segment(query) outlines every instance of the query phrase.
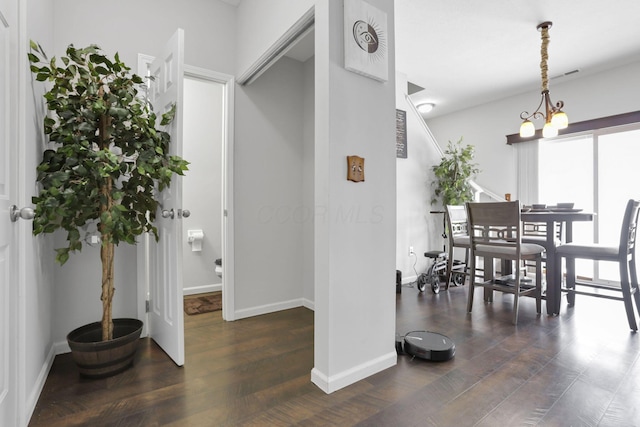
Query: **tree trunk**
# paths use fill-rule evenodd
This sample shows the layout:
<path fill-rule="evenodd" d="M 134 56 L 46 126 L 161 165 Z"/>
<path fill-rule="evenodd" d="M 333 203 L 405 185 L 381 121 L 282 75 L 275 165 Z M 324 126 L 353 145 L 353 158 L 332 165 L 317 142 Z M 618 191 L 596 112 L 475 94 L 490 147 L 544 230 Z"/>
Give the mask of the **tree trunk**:
<path fill-rule="evenodd" d="M 100 224 L 100 228 L 102 245 L 101 246 L 102 280 L 102 288 L 101 299 L 103 307 L 102 326 L 102 340 L 104 341 L 113 339 L 112 302 L 114 291 L 114 245 L 104 224 Z M 109 176 L 101 189 L 103 198 L 106 202 L 101 205 L 101 214 L 105 212 L 110 213 L 113 204 L 113 200 L 111 194 L 113 184 L 112 180 Z"/>
<path fill-rule="evenodd" d="M 114 277 L 114 243 L 103 240 L 103 243 L 101 247 L 102 277 L 102 291 L 101 298 L 103 307 L 102 326 L 102 340 L 104 341 L 113 339 L 112 305 L 112 301 L 114 292 L 114 285 L 113 281 Z M 103 234 L 103 239 L 106 237 Z"/>
<path fill-rule="evenodd" d="M 114 245 L 107 227 L 101 222 L 99 229 L 101 233 L 101 238 L 102 288 L 101 299 L 103 307 L 102 326 L 102 341 L 113 339 L 112 302 L 114 291 Z M 100 218 L 105 213 L 110 217 L 114 203 L 112 195 L 113 185 L 113 180 L 109 175 L 105 180 L 100 189 L 101 193 Z M 109 150 L 109 127 L 111 123 L 111 118 L 106 114 L 101 116 L 100 121 L 99 135 L 101 142 L 101 149 L 105 150 Z M 99 93 L 101 97 L 104 94 L 102 86 Z"/>

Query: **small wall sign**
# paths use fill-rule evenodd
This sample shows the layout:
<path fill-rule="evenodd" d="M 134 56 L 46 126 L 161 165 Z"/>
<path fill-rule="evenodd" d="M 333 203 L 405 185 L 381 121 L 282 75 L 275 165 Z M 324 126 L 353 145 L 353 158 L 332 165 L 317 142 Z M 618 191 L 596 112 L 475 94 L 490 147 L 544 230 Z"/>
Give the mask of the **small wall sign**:
<path fill-rule="evenodd" d="M 364 158 L 356 156 L 347 156 L 347 164 L 348 170 L 347 175 L 347 179 L 354 182 L 360 182 L 364 181 Z"/>
<path fill-rule="evenodd" d="M 406 111 L 396 109 L 396 157 L 405 159 L 408 157 L 407 148 L 407 134 Z"/>

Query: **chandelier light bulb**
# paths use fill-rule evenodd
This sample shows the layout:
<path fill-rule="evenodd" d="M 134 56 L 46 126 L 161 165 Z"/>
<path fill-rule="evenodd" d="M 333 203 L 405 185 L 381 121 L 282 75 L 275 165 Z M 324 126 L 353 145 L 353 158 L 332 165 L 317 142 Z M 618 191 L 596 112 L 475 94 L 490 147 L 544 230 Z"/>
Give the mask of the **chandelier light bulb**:
<path fill-rule="evenodd" d="M 520 136 L 524 138 L 529 137 L 531 137 L 535 135 L 535 128 L 534 124 L 530 121 L 529 120 L 525 120 L 521 125 L 520 130 Z"/>
<path fill-rule="evenodd" d="M 558 130 L 556 127 L 555 128 L 551 122 L 546 122 L 543 128 L 542 134 L 544 138 L 550 138 L 554 137 L 558 135 Z"/>
<path fill-rule="evenodd" d="M 554 127 L 558 129 L 564 129 L 568 127 L 568 119 L 567 114 L 560 110 L 553 114 L 552 117 L 551 122 Z"/>

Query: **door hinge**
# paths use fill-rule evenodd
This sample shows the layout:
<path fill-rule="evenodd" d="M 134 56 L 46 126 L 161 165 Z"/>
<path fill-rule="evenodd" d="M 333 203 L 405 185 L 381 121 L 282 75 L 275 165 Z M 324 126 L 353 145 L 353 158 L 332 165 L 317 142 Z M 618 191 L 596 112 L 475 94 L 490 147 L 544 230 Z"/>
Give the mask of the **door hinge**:
<path fill-rule="evenodd" d="M 145 303 L 145 312 L 148 313 L 150 312 L 150 300 L 146 300 Z"/>

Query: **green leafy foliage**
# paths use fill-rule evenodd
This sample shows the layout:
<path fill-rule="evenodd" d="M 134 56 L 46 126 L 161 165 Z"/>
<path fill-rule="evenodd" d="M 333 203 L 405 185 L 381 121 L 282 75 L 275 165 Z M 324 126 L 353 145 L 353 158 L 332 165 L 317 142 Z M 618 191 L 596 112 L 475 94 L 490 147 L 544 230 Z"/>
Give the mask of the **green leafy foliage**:
<path fill-rule="evenodd" d="M 157 228 L 153 225 L 158 207 L 156 192 L 170 186 L 174 174 L 183 175 L 189 163 L 177 156 L 169 155 L 170 134 L 155 128 L 158 119 L 151 106 L 141 95 L 143 79 L 130 71 L 117 54 L 112 60 L 103 55 L 99 47 L 93 45 L 83 48 L 68 46 L 65 57 L 48 59 L 40 45 L 32 41 L 29 55 L 30 68 L 37 81 L 49 82 L 51 88 L 43 95 L 49 112 L 42 125 L 52 147 L 44 152 L 42 161 L 37 168 L 37 180 L 40 185 L 39 195 L 33 198 L 36 214 L 33 225 L 33 234 L 50 233 L 62 228 L 67 234 L 67 246 L 57 249 L 56 260 L 62 264 L 68 260 L 70 252 L 81 250 L 84 237 L 82 232 L 88 224 L 95 223 L 102 236 L 103 244 L 135 243 L 135 237 L 145 232 L 151 232 L 158 238 Z M 175 106 L 161 117 L 162 126 L 168 126 L 175 114 Z"/>
<path fill-rule="evenodd" d="M 431 183 L 435 186 L 434 196 L 431 201 L 432 205 L 440 201 L 443 206 L 450 205 L 460 205 L 466 202 L 473 200 L 473 193 L 469 181 L 477 175 L 479 171 L 477 164 L 472 162 L 474 157 L 474 147 L 471 145 L 462 146 L 462 137 L 454 144 L 450 140 L 440 163 L 431 167 L 437 179 Z"/>

